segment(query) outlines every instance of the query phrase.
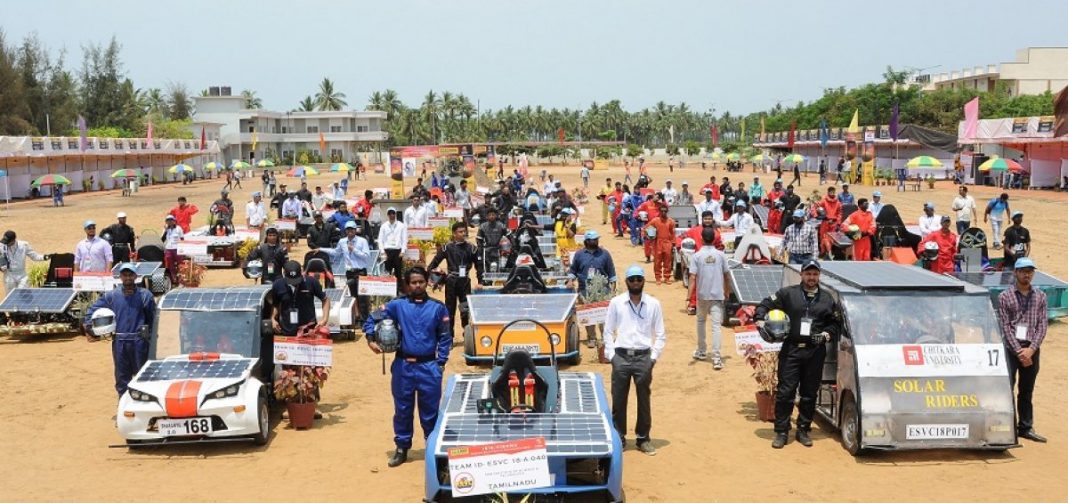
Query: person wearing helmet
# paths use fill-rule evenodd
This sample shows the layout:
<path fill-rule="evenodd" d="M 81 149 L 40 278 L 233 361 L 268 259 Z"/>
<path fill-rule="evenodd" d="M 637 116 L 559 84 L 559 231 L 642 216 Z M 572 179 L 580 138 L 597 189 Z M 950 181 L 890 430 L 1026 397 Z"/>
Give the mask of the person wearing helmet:
<path fill-rule="evenodd" d="M 854 261 L 868 261 L 872 260 L 872 242 L 871 237 L 875 235 L 876 227 L 875 220 L 872 214 L 868 210 L 869 206 L 867 198 L 860 198 L 858 201 L 858 209 L 849 215 L 841 225 L 842 232 L 853 234 L 852 256 Z M 856 230 L 851 228 L 856 225 Z"/>
<path fill-rule="evenodd" d="M 604 328 L 604 357 L 611 360 L 612 366 L 611 379 L 612 413 L 613 424 L 624 446 L 627 429 L 627 408 L 632 380 L 636 388 L 637 406 L 637 419 L 635 429 L 638 450 L 648 455 L 656 455 L 656 450 L 650 441 L 651 417 L 650 395 L 654 368 L 666 344 L 666 334 L 660 301 L 644 292 L 645 274 L 641 266 L 631 265 L 625 274 L 627 291 L 612 298 L 608 305 Z"/>
<path fill-rule="evenodd" d="M 260 279 L 260 284 L 269 285 L 274 283 L 276 279 L 280 278 L 284 265 L 288 259 L 288 252 L 280 243 L 279 230 L 272 226 L 266 229 L 264 236 L 264 242 L 260 244 L 250 252 L 245 261 L 261 260 L 264 268 L 263 273 Z"/>
<path fill-rule="evenodd" d="M 28 286 L 28 275 L 25 263 L 27 258 L 36 261 L 44 261 L 50 257 L 36 252 L 28 242 L 19 240 L 14 230 L 7 230 L 0 241 L 0 269 L 4 276 L 5 293 L 9 293 L 16 288 L 23 288 Z"/>
<path fill-rule="evenodd" d="M 730 227 L 734 228 L 735 232 L 734 246 L 736 247 L 743 237 L 747 234 L 754 224 L 754 220 L 751 214 L 747 210 L 747 206 L 744 201 L 738 200 L 735 204 L 735 210 L 731 216 L 725 220 L 717 220 L 717 225 L 721 227 Z"/>
<path fill-rule="evenodd" d="M 805 211 L 801 209 L 795 209 L 791 216 L 791 224 L 784 230 L 782 249 L 788 257 L 788 263 L 800 265 L 813 258 L 819 249 L 818 236 L 816 228 L 805 223 Z"/>
<path fill-rule="evenodd" d="M 115 389 L 120 399 L 127 390 L 128 383 L 148 359 L 151 335 L 156 309 L 155 300 L 149 291 L 137 285 L 136 267 L 129 263 L 125 263 L 119 267 L 119 278 L 122 286 L 108 291 L 98 298 L 86 311 L 84 320 L 85 332 L 89 341 L 94 342 L 101 340 L 94 328 L 94 321 L 102 326 L 98 327 L 101 335 L 109 331 L 107 311 L 103 311 L 103 316 L 94 317 L 99 310 L 110 310 L 113 315 L 113 325 L 112 353 L 114 366 Z"/>
<path fill-rule="evenodd" d="M 823 291 L 820 286 L 820 275 L 821 267 L 818 261 L 811 259 L 800 266 L 801 284 L 786 286 L 761 301 L 755 311 L 758 331 L 768 331 L 768 314 L 774 310 L 782 310 L 790 321 L 790 328 L 779 352 L 778 373 L 778 385 L 775 401 L 775 437 L 772 443 L 773 448 L 779 449 L 787 445 L 795 395 L 799 394 L 796 440 L 806 447 L 813 445 L 809 433 L 815 410 L 817 392 L 821 381 L 826 350 L 826 343 L 841 334 L 841 308 L 830 293 Z M 775 334 L 768 333 L 761 336 L 775 338 Z"/>
<path fill-rule="evenodd" d="M 429 274 L 422 266 L 415 266 L 405 272 L 407 295 L 394 299 L 367 318 L 363 326 L 370 349 L 377 354 L 383 352 L 377 343 L 377 324 L 385 319 L 392 320 L 399 329 L 399 342 L 391 368 L 391 388 L 394 406 L 393 424 L 395 449 L 388 461 L 388 467 L 397 467 L 405 462 L 414 437 L 413 416 L 418 401 L 420 423 L 425 439 L 429 436 L 437 421 L 441 399 L 443 374 L 453 342 L 452 323 L 447 308 L 442 302 L 428 296 L 426 291 Z"/>
<path fill-rule="evenodd" d="M 662 281 L 669 285 L 672 284 L 674 263 L 672 259 L 675 242 L 675 220 L 668 218 L 668 206 L 661 206 L 658 217 L 650 222 L 650 227 L 656 228 L 656 235 L 651 241 L 651 247 L 654 260 L 654 275 L 658 285 Z"/>
<path fill-rule="evenodd" d="M 934 242 L 938 247 L 938 252 L 937 259 L 930 265 L 930 270 L 939 274 L 950 273 L 954 272 L 955 268 L 955 258 L 957 254 L 957 246 L 958 236 L 951 231 L 952 219 L 948 214 L 941 217 L 941 228 L 937 231 L 929 233 L 921 241 L 919 246 L 922 250 L 928 243 Z"/>
<path fill-rule="evenodd" d="M 1014 283 L 999 295 L 997 304 L 999 325 L 1008 355 L 1007 360 L 1011 388 L 1017 388 L 1017 436 L 1045 444 L 1046 438 L 1036 433 L 1034 429 L 1032 396 L 1039 369 L 1040 350 L 1048 329 L 1048 302 L 1046 292 L 1034 287 L 1032 283 L 1036 267 L 1034 261 L 1027 257 L 1020 257 L 1015 261 Z"/>
<path fill-rule="evenodd" d="M 724 301 L 729 295 L 729 284 L 727 260 L 726 255 L 714 246 L 716 231 L 711 227 L 703 227 L 701 235 L 701 248 L 691 257 L 688 265 L 691 295 L 697 297 L 696 316 L 697 346 L 692 358 L 699 360 L 707 359 L 706 331 L 705 327 L 707 318 L 711 315 L 712 325 L 712 363 L 715 370 L 721 370 L 723 365 L 720 353 L 721 345 L 721 329 L 724 311 Z"/>

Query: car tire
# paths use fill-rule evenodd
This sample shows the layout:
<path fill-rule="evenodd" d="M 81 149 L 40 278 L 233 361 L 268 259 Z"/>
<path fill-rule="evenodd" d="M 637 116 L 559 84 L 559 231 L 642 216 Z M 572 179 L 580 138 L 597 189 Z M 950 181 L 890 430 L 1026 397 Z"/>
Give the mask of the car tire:
<path fill-rule="evenodd" d="M 865 451 L 861 446 L 861 440 L 860 419 L 855 399 L 851 395 L 847 395 L 843 400 L 839 426 L 841 443 L 847 452 L 854 456 L 859 456 L 863 455 Z"/>
<path fill-rule="evenodd" d="M 473 325 L 464 326 L 463 335 L 464 353 L 466 357 L 471 357 L 476 356 L 476 343 Z M 468 362 L 470 364 L 469 359 Z"/>
<path fill-rule="evenodd" d="M 270 419 L 268 406 L 266 396 L 266 391 L 261 391 L 257 404 L 257 420 L 259 427 L 259 432 L 253 438 L 255 445 L 262 446 L 267 444 L 269 438 L 270 428 Z"/>
<path fill-rule="evenodd" d="M 569 358 L 566 363 L 573 365 L 579 365 L 582 359 L 582 355 L 580 349 L 580 329 L 578 324 L 572 321 L 568 326 L 565 350 L 568 352 L 575 352 L 574 356 Z"/>

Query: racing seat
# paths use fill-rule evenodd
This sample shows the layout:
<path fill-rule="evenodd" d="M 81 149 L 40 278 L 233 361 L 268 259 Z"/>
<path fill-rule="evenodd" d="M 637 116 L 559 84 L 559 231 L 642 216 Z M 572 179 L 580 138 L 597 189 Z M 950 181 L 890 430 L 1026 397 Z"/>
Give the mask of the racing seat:
<path fill-rule="evenodd" d="M 45 285 L 49 287 L 66 288 L 71 288 L 73 284 L 74 254 L 68 253 L 58 253 L 56 254 L 51 254 L 48 272 L 46 278 Z"/>
<path fill-rule="evenodd" d="M 537 413 L 546 412 L 546 402 L 549 388 L 549 384 L 539 372 L 528 352 L 521 350 L 509 352 L 499 370 L 494 368 L 496 375 L 491 384 L 492 395 L 499 408 L 507 413 L 523 413 L 532 412 Z M 524 382 L 528 375 L 533 377 L 534 381 L 532 406 L 528 405 Z M 513 404 L 509 379 L 514 370 L 519 381 L 517 393 L 518 402 Z"/>
<path fill-rule="evenodd" d="M 758 264 L 771 264 L 771 252 L 761 230 L 758 226 L 753 226 L 742 238 L 739 242 L 734 252 L 733 259 L 741 263 Z"/>
<path fill-rule="evenodd" d="M 516 266 L 511 270 L 500 292 L 501 294 L 518 293 L 524 294 L 541 293 L 547 293 L 547 287 L 542 279 L 538 270 L 533 264 L 526 264 Z"/>
<path fill-rule="evenodd" d="M 137 251 L 138 262 L 164 262 L 164 251 L 162 245 L 149 244 L 140 246 Z"/>
<path fill-rule="evenodd" d="M 304 258 L 304 267 L 305 273 L 313 277 L 317 280 L 323 278 L 325 288 L 335 288 L 334 276 L 329 261 L 329 256 L 324 252 L 319 251 L 315 252 L 307 252 Z"/>

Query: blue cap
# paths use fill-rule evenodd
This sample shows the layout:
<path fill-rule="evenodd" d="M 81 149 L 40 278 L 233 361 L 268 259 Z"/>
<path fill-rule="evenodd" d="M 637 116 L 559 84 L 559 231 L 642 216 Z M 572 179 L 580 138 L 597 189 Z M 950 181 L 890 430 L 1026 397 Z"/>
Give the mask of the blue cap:
<path fill-rule="evenodd" d="M 882 195 L 881 191 L 877 191 L 879 190 L 873 192 L 872 197 L 882 197 Z"/>
<path fill-rule="evenodd" d="M 1036 268 L 1034 261 L 1028 257 L 1024 257 L 1017 259 L 1014 265 L 1014 268 L 1017 269 L 1029 268 L 1034 269 Z"/>
<path fill-rule="evenodd" d="M 122 264 L 121 264 L 118 269 L 119 274 L 120 273 L 126 271 L 130 271 L 136 273 L 136 267 L 131 263 L 127 262 Z"/>
<path fill-rule="evenodd" d="M 92 220 L 86 220 L 83 225 L 83 229 L 85 229 L 91 227 L 95 227 L 96 223 Z"/>
<path fill-rule="evenodd" d="M 256 191 L 251 194 L 252 197 L 262 197 L 262 193 L 260 191 Z"/>
<path fill-rule="evenodd" d="M 747 206 L 744 200 L 738 200 L 735 205 L 737 207 L 745 208 Z"/>
<path fill-rule="evenodd" d="M 821 270 L 821 267 L 819 263 L 816 259 L 807 259 L 803 264 L 801 268 L 802 271 L 809 270 L 807 269 L 814 268 L 818 270 Z"/>
<path fill-rule="evenodd" d="M 625 277 L 629 279 L 629 278 L 634 277 L 640 277 L 644 278 L 645 277 L 643 268 L 638 265 L 631 265 L 626 271 Z"/>
<path fill-rule="evenodd" d="M 791 215 L 795 218 L 804 218 L 805 214 L 804 210 L 799 209 L 795 209 Z"/>
<path fill-rule="evenodd" d="M 590 229 L 586 232 L 584 236 L 584 240 L 596 240 L 600 238 L 599 233 L 595 230 Z"/>
<path fill-rule="evenodd" d="M 344 227 L 346 230 L 349 229 L 357 229 L 357 224 L 353 221 L 348 221 L 345 225 Z"/>
<path fill-rule="evenodd" d="M 924 209 L 935 209 L 935 207 L 933 203 L 931 202 L 926 202 L 924 205 Z"/>

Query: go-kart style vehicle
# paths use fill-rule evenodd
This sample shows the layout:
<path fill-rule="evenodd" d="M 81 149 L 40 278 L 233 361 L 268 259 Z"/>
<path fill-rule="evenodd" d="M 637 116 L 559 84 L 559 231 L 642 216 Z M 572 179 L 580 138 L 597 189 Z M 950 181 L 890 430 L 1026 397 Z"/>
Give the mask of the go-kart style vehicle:
<path fill-rule="evenodd" d="M 24 287 L 16 288 L 7 293 L 0 305 L 0 334 L 12 337 L 75 333 L 80 331 L 85 310 L 92 302 L 92 293 L 79 291 L 73 288 L 74 274 L 74 255 L 69 253 L 49 254 L 49 267 L 44 284 L 40 288 Z"/>
<path fill-rule="evenodd" d="M 129 389 L 120 399 L 116 417 L 117 427 L 127 446 L 226 441 L 251 441 L 259 445 L 266 444 L 269 435 L 268 384 L 272 370 L 260 363 L 270 360 L 272 330 L 268 300 L 269 286 L 175 289 L 160 298 L 155 325 L 151 331 L 150 358 L 129 384 Z"/>
<path fill-rule="evenodd" d="M 453 495 L 448 464 L 448 448 L 543 436 L 546 444 L 549 468 L 553 482 L 549 487 L 522 491 L 561 499 L 567 495 L 588 495 L 616 502 L 625 501 L 622 485 L 622 443 L 612 424 L 609 405 L 600 374 L 585 372 L 559 372 L 555 350 L 550 350 L 547 364 L 537 365 L 531 354 L 518 347 L 507 353 L 503 341 L 513 327 L 527 325 L 550 341 L 561 337 L 541 322 L 512 315 L 513 321 L 501 327 L 493 344 L 493 369 L 488 373 L 452 375 L 448 380 L 438 420 L 427 440 L 425 459 L 425 502 L 447 501 Z"/>

